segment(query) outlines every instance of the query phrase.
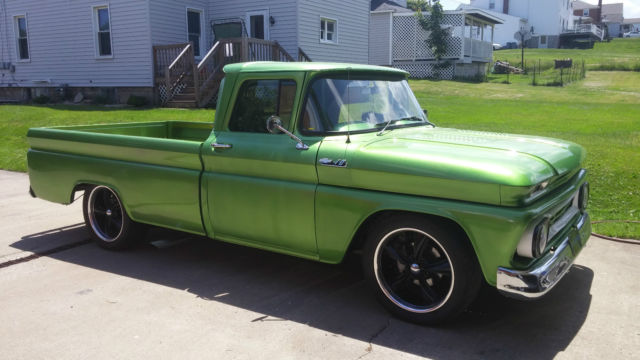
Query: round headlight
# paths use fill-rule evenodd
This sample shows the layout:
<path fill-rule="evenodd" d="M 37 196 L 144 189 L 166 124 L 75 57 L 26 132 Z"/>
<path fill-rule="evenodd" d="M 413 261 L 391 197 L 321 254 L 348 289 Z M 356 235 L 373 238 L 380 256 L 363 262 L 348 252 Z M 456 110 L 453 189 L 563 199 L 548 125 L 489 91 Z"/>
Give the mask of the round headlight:
<path fill-rule="evenodd" d="M 579 209 L 583 212 L 585 211 L 588 205 L 589 195 L 589 183 L 585 182 L 581 187 L 579 192 L 578 203 Z"/>
<path fill-rule="evenodd" d="M 547 244 L 548 239 L 549 227 L 549 220 L 545 219 L 536 226 L 533 233 L 532 244 L 532 252 L 533 256 L 537 258 L 543 254 Z"/>

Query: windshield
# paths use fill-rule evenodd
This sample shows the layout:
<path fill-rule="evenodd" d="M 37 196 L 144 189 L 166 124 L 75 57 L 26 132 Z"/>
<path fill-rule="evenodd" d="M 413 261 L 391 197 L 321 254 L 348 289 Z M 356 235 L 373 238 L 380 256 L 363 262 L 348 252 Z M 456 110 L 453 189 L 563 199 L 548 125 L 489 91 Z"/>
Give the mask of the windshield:
<path fill-rule="evenodd" d="M 395 127 L 423 125 L 429 123 L 406 80 L 350 80 L 338 78 L 321 78 L 314 81 L 309 91 L 301 124 L 301 131 L 308 133 L 336 133 L 378 131 Z"/>

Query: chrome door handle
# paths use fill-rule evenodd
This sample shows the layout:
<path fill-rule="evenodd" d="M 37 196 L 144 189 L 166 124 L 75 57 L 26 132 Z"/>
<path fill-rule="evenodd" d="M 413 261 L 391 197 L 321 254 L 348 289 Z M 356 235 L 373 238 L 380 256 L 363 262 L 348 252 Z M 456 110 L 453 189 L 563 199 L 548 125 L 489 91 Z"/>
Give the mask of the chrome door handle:
<path fill-rule="evenodd" d="M 343 159 L 339 159 L 335 161 L 331 159 L 327 158 L 322 158 L 317 161 L 321 165 L 335 167 L 347 167 L 347 161 Z"/>
<path fill-rule="evenodd" d="M 213 143 L 212 144 L 211 142 L 211 147 L 214 149 L 219 149 L 217 148 L 224 149 L 232 148 L 232 144 Z"/>

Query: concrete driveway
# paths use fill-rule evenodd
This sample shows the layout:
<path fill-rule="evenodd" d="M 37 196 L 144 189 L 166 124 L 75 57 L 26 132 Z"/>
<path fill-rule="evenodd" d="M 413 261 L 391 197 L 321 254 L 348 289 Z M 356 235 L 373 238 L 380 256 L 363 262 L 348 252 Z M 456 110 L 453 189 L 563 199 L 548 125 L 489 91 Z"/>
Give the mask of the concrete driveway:
<path fill-rule="evenodd" d="M 28 180 L 25 174 L 0 171 L 0 350 L 4 359 L 48 358 L 187 358 L 281 359 L 286 358 L 377 359 L 426 357 L 437 359 L 525 359 L 640 358 L 640 246 L 592 238 L 573 269 L 547 297 L 535 302 L 517 302 L 488 291 L 459 320 L 444 327 L 432 328 L 408 324 L 390 317 L 367 291 L 355 264 L 332 266 L 198 238 L 170 242 L 161 241 L 124 252 L 107 252 L 87 241 L 88 237 L 82 223 L 81 201 L 67 207 L 28 197 Z M 155 230 L 149 235 L 152 240 L 181 239 L 183 234 Z"/>

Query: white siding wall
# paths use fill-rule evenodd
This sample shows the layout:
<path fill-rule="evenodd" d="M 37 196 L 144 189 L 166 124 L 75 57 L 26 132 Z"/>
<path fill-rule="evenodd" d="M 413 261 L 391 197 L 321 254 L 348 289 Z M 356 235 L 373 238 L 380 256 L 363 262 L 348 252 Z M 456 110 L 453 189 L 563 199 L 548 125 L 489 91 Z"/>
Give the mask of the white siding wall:
<path fill-rule="evenodd" d="M 504 46 L 508 42 L 514 42 L 518 41 L 514 37 L 515 32 L 519 31 L 522 28 L 527 29 L 531 28 L 525 19 L 485 9 L 480 9 L 502 20 L 504 24 L 499 24 L 495 25 L 493 42 Z M 466 9 L 474 9 L 475 7 L 468 5 L 462 5 L 461 8 Z M 490 36 L 490 34 L 485 33 L 485 36 Z"/>
<path fill-rule="evenodd" d="M 392 12 L 385 12 L 381 13 L 371 13 L 371 16 L 369 26 L 369 64 L 378 65 L 385 65 L 387 66 L 392 64 L 391 55 L 391 40 Z"/>
<path fill-rule="evenodd" d="M 489 8 L 490 0 L 470 0 L 470 3 L 471 7 L 475 7 L 489 10 Z M 502 13 L 503 11 L 503 0 L 495 0 L 495 8 L 490 10 Z"/>
<path fill-rule="evenodd" d="M 563 29 L 563 19 L 565 24 L 572 24 L 572 12 L 569 0 L 510 0 L 508 14 L 514 16 L 520 17 L 528 20 L 529 25 L 534 27 L 534 33 L 541 35 L 559 35 Z M 489 9 L 489 0 L 471 0 L 471 6 L 483 9 Z M 495 7 L 494 11 L 502 13 L 503 7 L 503 0 L 495 0 Z"/>
<path fill-rule="evenodd" d="M 202 28 L 204 38 L 203 43 L 205 52 L 210 46 L 210 31 L 208 15 L 209 7 L 209 1 L 205 0 L 150 0 L 150 7 L 151 37 L 153 45 L 163 45 L 183 43 L 188 42 L 186 12 L 188 7 L 203 11 Z"/>
<path fill-rule="evenodd" d="M 4 43 L 0 49 L 9 49 L 10 55 L 3 55 L 2 61 L 11 61 L 15 66 L 15 74 L 0 69 L 0 86 L 59 86 L 63 84 L 81 87 L 97 86 L 108 87 L 122 86 L 131 87 L 143 86 L 148 87 L 152 86 L 152 59 L 148 13 L 148 0 L 95 0 L 90 2 L 62 0 L 6 0 L 6 16 L 0 16 L 1 21 L 7 21 L 6 26 L 0 26 L 0 41 Z M 113 58 L 96 60 L 92 6 L 108 4 L 110 9 Z M 17 62 L 13 17 L 17 14 L 26 14 L 28 26 L 30 62 Z M 50 80 L 50 85 L 34 84 L 33 80 Z M 4 33 L 6 27 L 9 33 Z"/>
<path fill-rule="evenodd" d="M 560 26 L 558 22 L 560 18 L 559 12 L 559 4 L 562 0 L 537 0 L 528 6 L 528 16 L 522 16 L 529 19 L 529 24 L 534 27 L 534 33 L 541 35 L 559 35 Z M 520 16 L 517 13 L 513 15 Z"/>
<path fill-rule="evenodd" d="M 299 45 L 309 56 L 314 61 L 335 61 L 339 62 L 368 63 L 368 38 L 370 11 L 370 0 L 353 0 L 349 1 L 337 0 L 298 0 L 298 23 Z M 338 44 L 333 44 L 320 43 L 320 17 L 332 18 L 337 20 Z"/>
<path fill-rule="evenodd" d="M 245 19 L 247 12 L 261 10 L 269 9 L 269 15 L 275 19 L 275 25 L 269 25 L 269 30 L 270 40 L 276 40 L 292 57 L 297 58 L 298 45 L 296 29 L 297 27 L 297 16 L 296 0 L 211 0 L 209 3 L 209 21 L 213 21 L 219 19 L 238 17 Z M 267 23 L 270 20 L 266 19 Z"/>

